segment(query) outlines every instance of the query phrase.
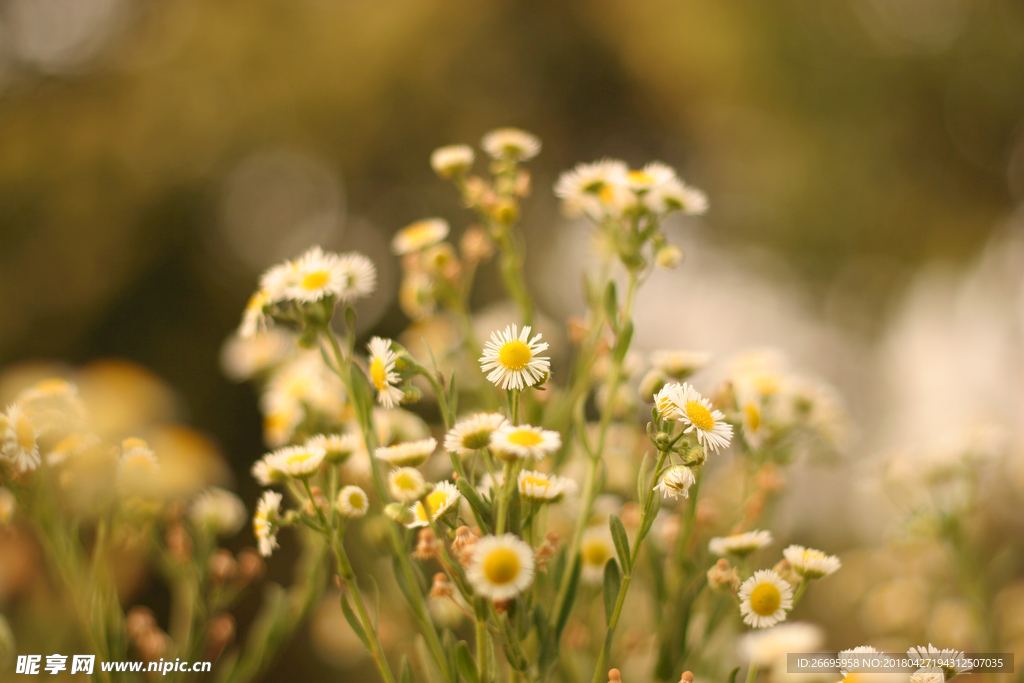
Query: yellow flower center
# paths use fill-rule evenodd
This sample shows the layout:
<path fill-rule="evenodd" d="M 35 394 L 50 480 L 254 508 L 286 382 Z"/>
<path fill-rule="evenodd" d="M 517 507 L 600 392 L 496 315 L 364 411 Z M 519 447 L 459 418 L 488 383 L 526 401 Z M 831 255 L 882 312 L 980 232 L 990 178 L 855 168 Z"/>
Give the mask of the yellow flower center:
<path fill-rule="evenodd" d="M 429 510 L 429 515 L 433 516 L 435 512 L 444 506 L 448 499 L 448 494 L 442 490 L 436 490 L 429 494 L 426 499 L 426 503 Z M 424 508 L 422 503 L 418 503 L 416 507 L 416 513 L 418 518 L 422 521 L 429 521 L 428 514 Z"/>
<path fill-rule="evenodd" d="M 543 439 L 541 435 L 531 430 L 517 430 L 508 434 L 507 438 L 510 443 L 520 446 L 535 446 L 541 443 Z"/>
<path fill-rule="evenodd" d="M 484 559 L 482 563 L 482 570 L 484 575 L 490 583 L 501 585 L 511 582 L 519 575 L 521 564 L 518 556 L 511 548 L 499 547 L 491 551 Z"/>
<path fill-rule="evenodd" d="M 19 446 L 25 451 L 29 451 L 33 450 L 36 444 L 36 440 L 35 431 L 28 420 L 23 417 L 17 421 L 16 428 L 16 435 Z"/>
<path fill-rule="evenodd" d="M 781 594 L 778 588 L 772 583 L 760 583 L 754 589 L 751 594 L 750 599 L 751 607 L 753 611 L 762 616 L 768 616 L 774 614 L 778 609 L 781 603 Z"/>
<path fill-rule="evenodd" d="M 777 376 L 769 374 L 756 375 L 753 381 L 753 385 L 758 393 L 765 396 L 777 393 L 779 389 L 779 380 Z"/>
<path fill-rule="evenodd" d="M 550 486 L 551 482 L 547 479 L 531 475 L 523 476 L 522 482 L 524 486 L 530 485 L 542 487 L 546 488 Z"/>
<path fill-rule="evenodd" d="M 358 510 L 363 509 L 365 504 L 365 500 L 363 496 L 358 492 L 350 492 L 348 499 L 348 504 L 353 508 Z"/>
<path fill-rule="evenodd" d="M 387 374 L 384 362 L 379 358 L 374 358 L 371 363 L 370 368 L 370 374 L 372 382 L 378 391 L 383 390 L 387 385 Z"/>
<path fill-rule="evenodd" d="M 598 191 L 598 195 L 602 203 L 606 205 L 612 204 L 614 197 L 614 191 L 612 186 L 605 184 Z"/>
<path fill-rule="evenodd" d="M 409 226 L 401 231 L 401 239 L 409 243 L 410 248 L 417 248 L 432 243 L 436 238 L 437 232 L 435 226 L 428 222 L 420 222 Z"/>
<path fill-rule="evenodd" d="M 685 408 L 687 416 L 694 425 L 699 429 L 703 431 L 711 431 L 715 426 L 715 421 L 709 410 L 698 401 L 691 400 L 686 403 Z"/>
<path fill-rule="evenodd" d="M 504 344 L 499 351 L 498 355 L 498 359 L 501 365 L 509 370 L 517 371 L 523 369 L 530 361 L 532 357 L 532 352 L 529 346 L 525 342 L 518 340 L 512 340 Z"/>
<path fill-rule="evenodd" d="M 257 291 L 252 295 L 247 303 L 246 308 L 247 311 L 255 311 L 263 308 L 268 298 L 266 294 L 261 291 Z"/>
<path fill-rule="evenodd" d="M 744 407 L 744 412 L 748 426 L 751 431 L 756 431 L 759 427 L 761 422 L 760 409 L 753 403 L 747 403 Z"/>
<path fill-rule="evenodd" d="M 330 281 L 330 274 L 326 271 L 314 271 L 306 275 L 301 282 L 301 286 L 308 291 L 314 291 L 322 288 Z"/>
<path fill-rule="evenodd" d="M 417 487 L 417 483 L 412 475 L 404 471 L 395 476 L 394 482 L 397 487 L 402 490 L 415 490 Z"/>
<path fill-rule="evenodd" d="M 633 170 L 627 173 L 628 180 L 632 185 L 645 186 L 653 185 L 655 179 L 651 175 L 643 171 L 637 170 Z"/>
<path fill-rule="evenodd" d="M 603 567 L 609 558 L 609 550 L 605 543 L 598 540 L 584 543 L 581 547 L 581 553 L 583 560 L 587 565 Z"/>
<path fill-rule="evenodd" d="M 294 465 L 300 465 L 304 463 L 311 458 L 311 454 L 307 452 L 302 452 L 296 453 L 290 455 L 286 458 L 286 462 L 289 466 Z"/>

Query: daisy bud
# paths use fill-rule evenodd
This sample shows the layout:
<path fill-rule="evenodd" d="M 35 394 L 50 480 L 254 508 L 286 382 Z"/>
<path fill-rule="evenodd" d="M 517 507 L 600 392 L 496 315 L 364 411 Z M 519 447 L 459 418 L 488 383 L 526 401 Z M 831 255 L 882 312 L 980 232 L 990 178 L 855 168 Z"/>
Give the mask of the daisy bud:
<path fill-rule="evenodd" d="M 412 521 L 414 517 L 408 507 L 400 503 L 391 503 L 385 506 L 384 511 L 387 516 L 396 522 L 402 524 L 406 524 Z"/>
<path fill-rule="evenodd" d="M 223 584 L 232 579 L 237 575 L 238 569 L 238 565 L 235 559 L 230 552 L 224 549 L 218 549 L 210 558 L 208 564 L 208 572 L 212 581 L 219 584 Z"/>
<path fill-rule="evenodd" d="M 129 638 L 136 642 L 148 631 L 156 626 L 155 619 L 152 612 L 149 608 L 141 606 L 136 606 L 131 608 L 126 617 L 125 626 Z"/>
<path fill-rule="evenodd" d="M 681 265 L 684 256 L 682 251 L 679 247 L 669 244 L 665 244 L 657 249 L 655 253 L 655 260 L 658 266 L 668 269 L 675 269 Z"/>
<path fill-rule="evenodd" d="M 718 592 L 724 592 L 735 593 L 738 589 L 741 582 L 737 569 L 731 566 L 727 559 L 723 558 L 718 560 L 715 566 L 707 572 L 708 585 L 714 590 Z"/>
<path fill-rule="evenodd" d="M 208 626 L 207 637 L 207 647 L 205 655 L 207 661 L 213 661 L 217 660 L 229 643 L 234 639 L 236 631 L 235 619 L 232 615 L 225 613 L 219 613 L 211 618 Z"/>
<path fill-rule="evenodd" d="M 237 558 L 239 569 L 239 574 L 242 580 L 248 583 L 260 579 L 264 574 L 266 569 L 266 565 L 264 561 L 254 549 L 250 548 L 246 548 L 239 552 Z"/>
<path fill-rule="evenodd" d="M 689 671 L 684 671 L 680 679 L 680 683 L 693 683 L 695 678 L 693 673 Z"/>
<path fill-rule="evenodd" d="M 621 674 L 620 670 L 616 668 L 611 668 L 608 672 L 609 683 L 621 683 Z"/>
<path fill-rule="evenodd" d="M 467 526 L 461 526 L 456 529 L 455 537 L 452 542 L 452 549 L 459 557 L 460 564 L 467 564 L 463 557 L 471 553 L 473 546 L 478 538 Z"/>
<path fill-rule="evenodd" d="M 469 263 L 473 264 L 490 259 L 494 253 L 494 245 L 484 230 L 478 226 L 472 226 L 466 230 L 460 242 L 460 249 L 465 260 Z"/>
<path fill-rule="evenodd" d="M 181 563 L 185 563 L 191 560 L 192 554 L 192 542 L 185 528 L 181 524 L 176 524 L 167 531 L 165 538 L 165 543 L 172 557 Z"/>
<path fill-rule="evenodd" d="M 439 542 L 435 533 L 431 528 L 422 528 L 418 533 L 416 548 L 412 554 L 414 558 L 420 561 L 426 561 L 437 556 L 439 552 Z"/>
<path fill-rule="evenodd" d="M 786 581 L 792 585 L 797 586 L 801 581 L 801 577 L 796 573 L 788 560 L 783 559 L 774 566 L 773 570 Z"/>
<path fill-rule="evenodd" d="M 493 602 L 496 612 L 500 614 L 509 612 L 508 611 L 514 603 L 514 600 L 494 600 Z"/>
<path fill-rule="evenodd" d="M 555 555 L 557 548 L 558 534 L 554 531 L 546 533 L 545 540 L 542 544 L 535 552 L 535 561 L 538 572 L 546 572 L 546 563 Z"/>
<path fill-rule="evenodd" d="M 433 583 L 429 593 L 429 597 L 436 598 L 451 598 L 453 595 L 453 588 L 447 577 L 444 573 L 440 572 L 434 575 L 433 579 Z"/>

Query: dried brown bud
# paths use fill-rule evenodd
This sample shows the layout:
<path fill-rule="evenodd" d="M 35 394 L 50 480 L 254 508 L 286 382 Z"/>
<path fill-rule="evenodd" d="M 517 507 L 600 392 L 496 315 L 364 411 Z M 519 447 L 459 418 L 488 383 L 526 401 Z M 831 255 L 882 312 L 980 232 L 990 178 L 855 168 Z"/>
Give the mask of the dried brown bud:
<path fill-rule="evenodd" d="M 219 549 L 211 555 L 208 564 L 208 570 L 210 579 L 216 583 L 223 584 L 235 578 L 238 573 L 238 564 L 232 554 L 228 551 L 224 549 Z"/>
<path fill-rule="evenodd" d="M 156 627 L 155 619 L 152 612 L 149 608 L 142 606 L 135 606 L 130 609 L 126 617 L 125 624 L 125 628 L 129 637 L 133 642 L 137 642 L 146 632 Z"/>
<path fill-rule="evenodd" d="M 490 259 L 494 253 L 494 245 L 484 230 L 479 226 L 471 226 L 464 233 L 460 243 L 460 248 L 464 259 L 469 263 L 474 264 L 478 262 Z"/>
<path fill-rule="evenodd" d="M 711 589 L 720 592 L 726 592 L 735 593 L 739 588 L 741 581 L 737 569 L 730 566 L 728 559 L 722 558 L 707 573 L 708 584 Z"/>
<path fill-rule="evenodd" d="M 514 600 L 495 600 L 494 603 L 495 610 L 500 614 L 503 613 L 507 613 L 514 603 Z"/>
<path fill-rule="evenodd" d="M 259 580 L 264 575 L 266 568 L 265 562 L 253 548 L 246 548 L 239 552 L 237 558 L 239 569 L 239 574 L 242 580 L 248 582 Z"/>
<path fill-rule="evenodd" d="M 693 683 L 694 679 L 694 674 L 690 671 L 684 671 L 681 676 L 680 683 Z"/>
<path fill-rule="evenodd" d="M 444 573 L 439 572 L 434 575 L 433 579 L 433 583 L 428 596 L 435 598 L 449 598 L 453 596 L 453 588 L 447 577 Z"/>
<path fill-rule="evenodd" d="M 236 626 L 234 617 L 227 613 L 218 613 L 211 618 L 209 622 L 206 640 L 206 661 L 216 661 L 235 636 Z"/>
<path fill-rule="evenodd" d="M 412 554 L 414 558 L 420 561 L 426 561 L 437 556 L 440 549 L 440 543 L 433 529 L 429 528 L 423 528 L 419 532 L 415 549 Z"/>
<path fill-rule="evenodd" d="M 555 554 L 557 550 L 558 533 L 551 531 L 545 535 L 545 540 L 540 547 L 535 550 L 535 563 L 539 572 L 546 572 L 546 567 L 547 563 Z"/>
<path fill-rule="evenodd" d="M 177 561 L 183 563 L 189 562 L 192 557 L 192 542 L 185 528 L 180 524 L 175 524 L 169 528 L 165 536 L 165 543 L 171 556 Z"/>
<path fill-rule="evenodd" d="M 609 683 L 621 683 L 621 674 L 620 670 L 616 668 L 611 668 L 608 673 Z"/>
<path fill-rule="evenodd" d="M 472 552 L 474 546 L 479 536 L 465 526 L 461 526 L 456 529 L 455 537 L 452 542 L 452 549 L 457 554 L 459 562 L 464 565 L 468 564 L 469 558 Z"/>
<path fill-rule="evenodd" d="M 169 651 L 172 645 L 171 639 L 165 632 L 158 628 L 154 627 L 142 634 L 136 644 L 137 649 L 144 660 L 149 661 L 155 661 L 163 658 Z"/>
<path fill-rule="evenodd" d="M 775 565 L 773 569 L 779 576 L 792 585 L 796 586 L 801 582 L 802 578 L 792 567 L 788 560 L 784 559 Z"/>

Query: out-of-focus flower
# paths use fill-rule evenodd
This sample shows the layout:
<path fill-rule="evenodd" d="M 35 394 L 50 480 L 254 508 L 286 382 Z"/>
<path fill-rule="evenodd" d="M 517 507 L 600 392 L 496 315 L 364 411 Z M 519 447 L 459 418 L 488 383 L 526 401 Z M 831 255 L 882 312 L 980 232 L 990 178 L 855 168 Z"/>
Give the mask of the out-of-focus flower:
<path fill-rule="evenodd" d="M 362 488 L 354 485 L 347 485 L 340 490 L 337 499 L 337 509 L 344 517 L 351 518 L 356 518 L 365 516 L 369 508 L 369 500 L 365 492 Z"/>
<path fill-rule="evenodd" d="M 681 381 L 706 366 L 711 358 L 710 354 L 703 352 L 680 350 L 659 350 L 651 353 L 650 360 L 652 367 L 670 378 Z"/>
<path fill-rule="evenodd" d="M 152 496 L 157 490 L 160 467 L 155 453 L 144 440 L 136 438 L 127 438 L 122 443 L 122 453 L 119 461 L 117 479 L 119 488 L 125 496 Z"/>
<path fill-rule="evenodd" d="M 842 566 L 838 557 L 828 555 L 818 550 L 808 548 L 798 545 L 792 545 L 783 550 L 783 555 L 795 572 L 806 579 L 819 579 L 834 573 Z"/>
<path fill-rule="evenodd" d="M 266 460 L 269 467 L 287 476 L 299 479 L 307 479 L 313 476 L 324 461 L 326 453 L 322 448 L 310 446 L 291 446 L 278 449 L 267 455 Z"/>
<path fill-rule="evenodd" d="M 709 551 L 717 555 L 725 555 L 730 554 L 742 557 L 771 544 L 773 540 L 771 533 L 765 530 L 756 530 L 726 537 L 716 537 L 711 539 L 709 543 Z"/>
<path fill-rule="evenodd" d="M 216 487 L 212 487 L 199 494 L 190 507 L 189 516 L 194 526 L 199 529 L 207 530 L 216 535 L 230 536 L 236 534 L 246 522 L 247 515 L 245 507 L 240 498 L 230 491 Z"/>
<path fill-rule="evenodd" d="M 670 469 L 662 478 L 655 488 L 661 492 L 664 497 L 670 497 L 675 499 L 679 497 L 688 498 L 690 487 L 694 484 L 696 480 L 691 468 L 684 466 L 677 466 Z"/>
<path fill-rule="evenodd" d="M 609 530 L 604 527 L 591 527 L 582 534 L 580 545 L 580 556 L 582 564 L 581 580 L 591 584 L 600 584 L 603 580 L 605 565 L 614 555 L 615 551 L 613 542 Z"/>
<path fill-rule="evenodd" d="M 253 339 L 260 331 L 266 331 L 268 324 L 265 308 L 271 301 L 269 294 L 264 290 L 260 289 L 251 296 L 244 309 L 242 319 L 237 334 L 243 339 Z"/>
<path fill-rule="evenodd" d="M 355 453 L 364 449 L 364 442 L 361 434 L 355 433 L 347 434 L 317 434 L 306 441 L 305 446 L 325 450 L 325 460 L 330 463 L 341 463 L 346 461 Z"/>
<path fill-rule="evenodd" d="M 421 498 L 426 491 L 427 485 L 423 476 L 417 469 L 410 467 L 400 467 L 391 471 L 388 477 L 388 491 L 394 500 L 404 503 L 410 503 Z"/>
<path fill-rule="evenodd" d="M 253 529 L 258 545 L 259 553 L 264 557 L 269 557 L 278 546 L 277 537 L 277 521 L 279 517 L 282 495 L 273 491 L 265 491 L 258 503 L 253 520 Z"/>
<path fill-rule="evenodd" d="M 480 360 L 482 370 L 487 373 L 487 380 L 504 389 L 523 389 L 536 384 L 545 378 L 550 371 L 550 358 L 536 355 L 548 348 L 548 344 L 539 340 L 543 337 L 540 333 L 530 338 L 531 327 L 527 326 L 518 332 L 515 323 L 502 331 L 493 332 L 489 341 L 485 343 L 483 354 Z"/>
<path fill-rule="evenodd" d="M 525 131 L 515 128 L 502 128 L 491 131 L 484 136 L 481 142 L 481 148 L 494 159 L 499 160 L 508 159 L 514 161 L 525 161 L 534 157 L 541 151 L 541 141 L 535 136 Z"/>
<path fill-rule="evenodd" d="M 491 435 L 491 448 L 497 457 L 509 460 L 541 459 L 561 448 L 561 435 L 557 432 L 543 429 L 529 425 L 510 425 L 506 424 Z"/>
<path fill-rule="evenodd" d="M 731 592 L 735 593 L 739 589 L 741 582 L 738 571 L 735 567 L 732 567 L 727 559 L 721 558 L 707 573 L 708 586 L 713 590 L 720 592 Z"/>
<path fill-rule="evenodd" d="M 7 461 L 16 472 L 25 473 L 36 469 L 41 462 L 36 430 L 20 405 L 16 403 L 9 406 L 4 414 L 0 414 L 0 461 Z"/>
<path fill-rule="evenodd" d="M 767 628 L 785 620 L 787 611 L 793 607 L 793 595 L 791 586 L 772 570 L 760 570 L 741 584 L 738 595 L 740 602 L 740 609 L 744 622 L 756 628 Z"/>
<path fill-rule="evenodd" d="M 437 483 L 433 490 L 426 498 L 426 505 L 429 510 L 425 509 L 423 502 L 418 502 L 410 508 L 414 519 L 406 524 L 411 528 L 423 527 L 428 526 L 430 522 L 435 521 L 460 501 L 461 495 L 453 483 L 445 481 Z"/>
<path fill-rule="evenodd" d="M 294 263 L 291 280 L 285 290 L 285 296 L 297 301 L 310 302 L 318 301 L 328 296 L 340 297 L 343 291 L 349 291 L 348 273 L 343 267 L 337 254 L 325 252 L 318 246 L 314 246 L 298 258 Z"/>
<path fill-rule="evenodd" d="M 796 622 L 746 634 L 739 641 L 739 653 L 754 666 L 759 668 L 774 667 L 780 664 L 785 667 L 787 653 L 813 652 L 820 647 L 824 639 L 824 634 L 820 628 L 812 624 Z"/>
<path fill-rule="evenodd" d="M 391 242 L 391 249 L 395 254 L 400 256 L 421 251 L 442 241 L 448 236 L 450 228 L 446 220 L 439 218 L 431 218 L 415 222 L 397 232 Z"/>
<path fill-rule="evenodd" d="M 431 167 L 441 177 L 446 179 L 463 175 L 473 164 L 475 157 L 472 147 L 462 144 L 439 147 L 433 151 L 430 158 Z"/>
<path fill-rule="evenodd" d="M 247 336 L 233 335 L 226 340 L 221 350 L 220 360 L 222 369 L 229 379 L 238 382 L 246 380 L 273 367 L 285 359 L 295 348 L 294 336 L 286 331 L 274 328 Z"/>
<path fill-rule="evenodd" d="M 683 432 L 688 433 L 694 432 L 700 444 L 711 451 L 716 451 L 728 446 L 732 437 L 732 426 L 726 422 L 724 414 L 713 408 L 709 399 L 703 397 L 689 383 L 683 383 L 679 392 L 672 399 L 677 408 L 677 419 L 686 426 Z"/>
<path fill-rule="evenodd" d="M 405 442 L 390 446 L 378 447 L 375 452 L 375 457 L 396 467 L 414 467 L 424 463 L 436 449 L 437 441 L 431 438 L 410 442 Z"/>
<path fill-rule="evenodd" d="M 395 370 L 398 355 L 392 350 L 392 341 L 378 337 L 373 337 L 368 345 L 368 349 L 370 353 L 369 364 L 369 371 L 371 380 L 377 392 L 378 402 L 388 408 L 394 408 L 402 399 L 404 393 L 396 385 L 400 378 Z"/>
<path fill-rule="evenodd" d="M 522 470 L 518 476 L 518 486 L 521 497 L 525 500 L 535 503 L 551 503 L 560 501 L 565 495 L 577 492 L 576 482 L 569 478 L 533 471 Z"/>
<path fill-rule="evenodd" d="M 467 578 L 477 594 L 484 596 L 496 601 L 510 600 L 518 595 L 532 584 L 534 573 L 534 553 L 532 548 L 513 534 L 504 534 L 500 536 L 486 536 L 480 539 L 474 544 L 472 556 L 467 571 Z"/>
<path fill-rule="evenodd" d="M 623 161 L 608 159 L 595 162 L 577 165 L 574 169 L 562 173 L 553 191 L 562 201 L 563 212 L 570 218 L 585 214 L 598 219 L 602 213 L 602 196 L 607 196 L 610 185 L 621 181 L 628 171 L 628 166 Z"/>
<path fill-rule="evenodd" d="M 489 446 L 494 432 L 506 424 L 506 420 L 504 416 L 498 413 L 477 413 L 461 420 L 453 427 L 445 437 L 444 446 L 448 452 L 465 455 Z"/>

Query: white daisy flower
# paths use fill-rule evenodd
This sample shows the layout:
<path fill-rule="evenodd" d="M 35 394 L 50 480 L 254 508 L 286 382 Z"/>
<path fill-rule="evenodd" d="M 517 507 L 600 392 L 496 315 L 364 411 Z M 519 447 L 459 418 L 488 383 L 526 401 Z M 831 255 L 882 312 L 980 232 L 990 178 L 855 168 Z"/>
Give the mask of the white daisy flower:
<path fill-rule="evenodd" d="M 706 213 L 708 206 L 707 195 L 702 191 L 686 184 L 677 178 L 673 178 L 653 188 L 645 197 L 645 203 L 654 213 L 663 213 L 669 211 L 679 211 L 689 215 L 698 215 Z"/>
<path fill-rule="evenodd" d="M 431 522 L 436 520 L 459 502 L 461 495 L 454 484 L 444 481 L 436 484 L 432 492 L 426 496 L 426 503 L 429 510 L 429 518 L 423 502 L 418 502 L 409 508 L 413 516 L 413 520 L 406 525 L 410 528 L 425 527 Z"/>
<path fill-rule="evenodd" d="M 664 384 L 654 397 L 654 404 L 660 418 L 664 420 L 677 420 L 680 413 L 680 407 L 683 402 L 683 394 L 681 385 L 677 383 Z"/>
<path fill-rule="evenodd" d="M 541 151 L 541 141 L 532 134 L 516 128 L 501 128 L 488 133 L 482 138 L 481 145 L 482 149 L 493 158 L 499 160 L 508 158 L 514 161 L 525 161 L 534 157 Z"/>
<path fill-rule="evenodd" d="M 722 556 L 731 554 L 742 557 L 771 544 L 773 540 L 770 531 L 759 530 L 723 537 L 716 537 L 711 539 L 709 543 L 709 551 L 714 554 Z"/>
<path fill-rule="evenodd" d="M 20 404 L 15 403 L 8 407 L 6 413 L 0 415 L 0 461 L 7 461 L 17 473 L 24 473 L 34 470 L 40 465 L 41 461 L 36 431 Z"/>
<path fill-rule="evenodd" d="M 441 218 L 431 218 L 415 222 L 400 230 L 394 236 L 391 243 L 392 252 L 400 256 L 426 249 L 444 240 L 449 235 L 449 225 L 447 221 Z"/>
<path fill-rule="evenodd" d="M 919 661 L 921 667 L 916 673 L 923 674 L 925 678 L 929 673 L 941 673 L 944 679 L 948 680 L 958 674 L 970 669 L 958 663 L 964 659 L 964 652 L 953 649 L 940 649 L 930 643 L 926 646 L 919 646 L 911 647 L 907 652 L 908 657 Z"/>
<path fill-rule="evenodd" d="M 237 334 L 243 339 L 253 339 L 259 332 L 264 331 L 268 328 L 268 320 L 264 308 L 267 304 L 272 303 L 268 293 L 262 289 L 255 292 L 248 301 L 244 309 L 241 322 Z"/>
<path fill-rule="evenodd" d="M 445 437 L 444 446 L 448 452 L 465 455 L 489 446 L 494 432 L 504 426 L 507 422 L 504 416 L 498 413 L 477 413 L 461 420 L 453 427 Z"/>
<path fill-rule="evenodd" d="M 270 468 L 287 476 L 299 479 L 308 479 L 316 473 L 324 461 L 327 453 L 323 448 L 312 446 L 289 446 L 280 448 L 265 456 L 267 464 Z"/>
<path fill-rule="evenodd" d="M 250 301 L 250 305 L 254 305 L 257 295 L 262 294 L 265 299 L 263 305 L 275 304 L 291 298 L 290 290 L 297 283 L 298 273 L 295 262 L 291 261 L 286 261 L 269 268 L 261 276 L 259 282 L 259 289 Z"/>
<path fill-rule="evenodd" d="M 265 457 L 254 462 L 250 470 L 251 475 L 260 485 L 265 487 L 284 482 L 286 478 L 282 473 L 275 470 L 269 465 Z"/>
<path fill-rule="evenodd" d="M 639 170 L 631 170 L 625 175 L 626 186 L 636 194 L 643 194 L 655 189 L 677 178 L 675 170 L 660 162 L 651 162 Z"/>
<path fill-rule="evenodd" d="M 269 557 L 278 546 L 277 537 L 277 522 L 279 517 L 282 494 L 272 491 L 265 491 L 258 503 L 253 520 L 253 526 L 254 534 L 257 540 L 259 552 L 263 557 Z"/>
<path fill-rule="evenodd" d="M 423 476 L 417 469 L 410 467 L 400 467 L 391 471 L 388 477 L 388 489 L 391 496 L 396 502 L 409 503 L 419 500 L 426 491 L 427 485 Z"/>
<path fill-rule="evenodd" d="M 305 417 L 305 410 L 299 403 L 282 403 L 263 408 L 265 412 L 263 421 L 264 441 L 269 447 L 273 448 L 286 445 L 291 439 L 295 430 Z"/>
<path fill-rule="evenodd" d="M 227 536 L 232 536 L 238 532 L 246 522 L 247 514 L 245 506 L 239 497 L 233 493 L 224 489 L 216 487 L 212 487 L 199 494 L 190 507 L 189 516 L 194 526 L 200 529 L 207 529 L 216 535 Z"/>
<path fill-rule="evenodd" d="M 344 517 L 351 518 L 356 518 L 365 516 L 369 508 L 369 501 L 367 495 L 363 489 L 358 486 L 352 485 L 347 485 L 340 490 L 337 499 L 337 509 Z"/>
<path fill-rule="evenodd" d="M 135 494 L 144 495 L 152 494 L 156 488 L 160 472 L 160 468 L 156 455 L 144 440 L 136 438 L 129 438 L 122 441 L 122 452 L 118 465 L 117 479 L 119 488 L 127 495 Z"/>
<path fill-rule="evenodd" d="M 17 506 L 17 502 L 13 493 L 6 488 L 0 486 L 0 528 L 8 524 L 13 517 Z"/>
<path fill-rule="evenodd" d="M 581 579 L 586 583 L 600 585 L 603 581 L 605 566 L 609 559 L 615 556 L 615 548 L 609 530 L 605 527 L 590 527 L 582 534 L 579 552 L 582 564 L 581 573 Z"/>
<path fill-rule="evenodd" d="M 854 648 L 848 649 L 841 651 L 837 654 L 837 658 L 841 660 L 848 660 L 859 659 L 856 655 L 879 654 L 877 650 L 870 646 L 859 646 Z M 848 681 L 848 683 L 862 683 L 862 678 L 858 673 L 862 670 L 848 668 L 844 666 L 840 666 L 840 672 L 843 676 L 843 681 Z"/>
<path fill-rule="evenodd" d="M 740 601 L 740 608 L 744 623 L 757 628 L 767 628 L 785 620 L 787 611 L 793 608 L 793 595 L 791 585 L 772 570 L 765 569 L 756 572 L 740 586 L 738 594 Z"/>
<path fill-rule="evenodd" d="M 220 363 L 225 375 L 233 381 L 240 382 L 251 378 L 278 364 L 295 350 L 295 339 L 293 335 L 280 329 L 269 329 L 255 332 L 250 337 L 244 337 L 240 334 L 230 336 L 223 344 L 220 355 Z"/>
<path fill-rule="evenodd" d="M 397 467 L 415 467 L 425 462 L 436 449 L 438 443 L 433 437 L 421 440 L 399 443 L 392 446 L 378 447 L 374 453 L 377 458 Z"/>
<path fill-rule="evenodd" d="M 431 155 L 430 162 L 432 168 L 442 178 L 450 178 L 465 173 L 473 164 L 475 157 L 472 147 L 462 144 L 445 146 L 435 149 Z"/>
<path fill-rule="evenodd" d="M 480 359 L 482 370 L 488 373 L 487 380 L 504 389 L 522 389 L 536 384 L 546 377 L 550 370 L 549 358 L 536 355 L 548 348 L 548 344 L 539 340 L 543 337 L 540 333 L 529 339 L 531 327 L 525 326 L 521 332 L 517 332 L 517 326 L 513 324 L 502 331 L 493 332 L 489 341 L 485 343 L 483 355 Z"/>
<path fill-rule="evenodd" d="M 340 463 L 346 461 L 355 453 L 364 449 L 363 435 L 356 433 L 348 434 L 318 434 L 308 439 L 304 444 L 308 447 L 321 449 L 325 451 L 325 460 L 330 463 Z"/>
<path fill-rule="evenodd" d="M 783 551 L 783 555 L 796 573 L 808 579 L 818 579 L 830 575 L 841 567 L 840 561 L 837 557 L 828 555 L 818 550 L 808 548 L 798 545 L 791 545 Z"/>
<path fill-rule="evenodd" d="M 678 415 L 677 419 L 688 427 L 683 432 L 688 433 L 695 432 L 699 443 L 707 449 L 713 452 L 729 446 L 732 436 L 732 426 L 724 421 L 724 414 L 717 410 L 713 409 L 710 401 L 702 396 L 689 383 L 682 383 L 681 394 L 677 399 Z"/>
<path fill-rule="evenodd" d="M 695 483 L 696 479 L 690 467 L 676 466 L 667 471 L 655 488 L 661 492 L 664 497 L 670 497 L 675 499 L 679 497 L 688 498 L 688 493 L 691 486 Z"/>
<path fill-rule="evenodd" d="M 562 173 L 553 191 L 562 201 L 563 212 L 570 218 L 585 214 L 597 219 L 604 213 L 604 205 L 601 198 L 608 187 L 614 183 L 620 183 L 628 171 L 628 166 L 620 160 L 605 159 L 593 163 L 577 165 L 574 169 Z"/>
<path fill-rule="evenodd" d="M 659 350 L 651 353 L 650 358 L 651 365 L 663 374 L 677 380 L 682 380 L 706 366 L 711 358 L 710 354 L 702 352 L 679 350 Z"/>
<path fill-rule="evenodd" d="M 808 623 L 786 623 L 767 629 L 749 632 L 740 639 L 738 648 L 742 656 L 753 666 L 760 668 L 774 668 L 778 666 L 785 667 L 786 658 L 788 653 L 816 652 L 824 640 L 824 633 L 818 626 Z"/>
<path fill-rule="evenodd" d="M 578 489 L 576 482 L 569 478 L 533 471 L 522 470 L 518 476 L 518 486 L 521 497 L 525 500 L 535 503 L 551 503 L 558 502 L 568 495 L 574 494 Z"/>
<path fill-rule="evenodd" d="M 531 547 L 513 534 L 504 534 L 500 536 L 484 536 L 474 544 L 467 572 L 467 578 L 477 594 L 496 601 L 504 601 L 513 599 L 527 589 L 532 583 L 534 575 L 534 553 Z"/>
<path fill-rule="evenodd" d="M 305 302 L 315 302 L 329 296 L 339 296 L 346 283 L 346 272 L 341 266 L 339 257 L 336 253 L 324 252 L 318 245 L 309 249 L 294 262 L 294 273 L 285 293 L 288 298 Z"/>
<path fill-rule="evenodd" d="M 393 408 L 401 401 L 404 394 L 396 385 L 400 378 L 395 370 L 397 358 L 397 354 L 392 350 L 392 341 L 378 337 L 373 337 L 367 346 L 370 354 L 369 363 L 370 378 L 378 394 L 378 402 L 388 408 Z"/>
<path fill-rule="evenodd" d="M 342 285 L 339 295 L 340 301 L 344 303 L 370 295 L 375 290 L 377 276 L 375 267 L 372 261 L 360 253 L 353 252 L 338 256 L 338 265 L 342 275 Z"/>
<path fill-rule="evenodd" d="M 561 438 L 558 432 L 552 431 L 529 425 L 511 425 L 507 424 L 492 433 L 491 442 L 491 449 L 497 457 L 507 460 L 530 459 L 538 460 L 558 450 L 561 446 Z"/>

